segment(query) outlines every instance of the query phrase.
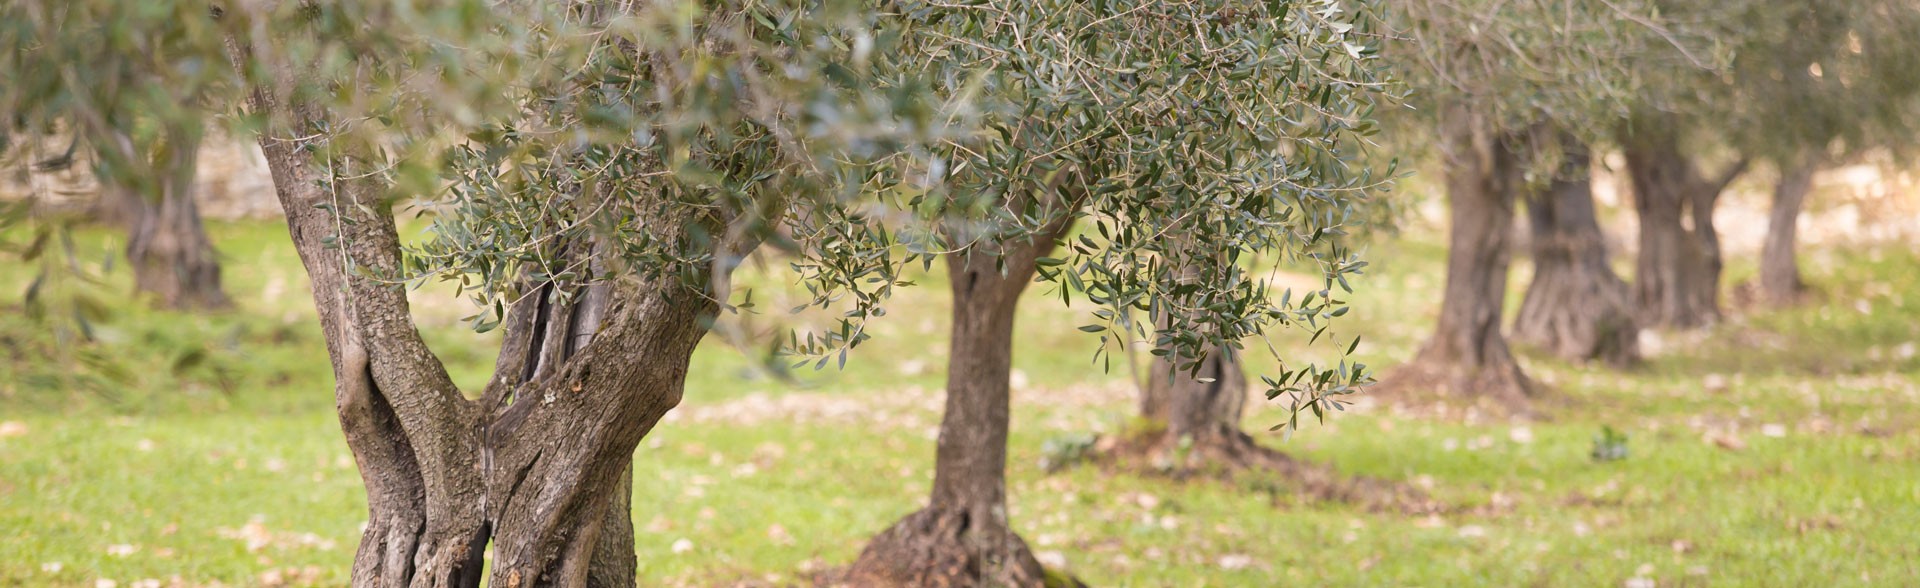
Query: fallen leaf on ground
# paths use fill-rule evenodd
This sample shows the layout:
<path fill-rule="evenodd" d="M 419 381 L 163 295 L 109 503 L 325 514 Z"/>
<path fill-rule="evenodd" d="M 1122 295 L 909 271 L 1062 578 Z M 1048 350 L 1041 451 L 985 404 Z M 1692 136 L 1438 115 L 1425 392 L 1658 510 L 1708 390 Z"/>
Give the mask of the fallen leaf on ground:
<path fill-rule="evenodd" d="M 1741 451 L 1747 448 L 1746 443 L 1737 436 L 1731 433 L 1709 432 L 1702 439 L 1709 444 L 1731 451 Z"/>

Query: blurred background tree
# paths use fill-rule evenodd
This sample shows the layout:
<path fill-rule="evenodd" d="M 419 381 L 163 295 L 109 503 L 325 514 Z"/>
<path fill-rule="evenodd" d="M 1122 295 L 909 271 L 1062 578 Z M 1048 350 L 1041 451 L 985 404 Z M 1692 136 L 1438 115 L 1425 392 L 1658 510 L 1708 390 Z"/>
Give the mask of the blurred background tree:
<path fill-rule="evenodd" d="M 85 164 L 101 178 L 103 211 L 127 232 L 125 256 L 134 273 L 136 289 L 164 308 L 217 310 L 231 304 L 221 286 L 219 262 L 203 228 L 193 192 L 196 157 L 213 115 L 229 107 L 237 89 L 220 55 L 221 30 L 207 18 L 208 4 L 193 2 L 117 3 L 95 2 L 22 2 L 10 4 L 0 16 L 0 69 L 12 73 L 7 90 L 0 92 L 0 111 L 9 113 L 4 132 L 31 143 L 51 136 L 66 140 L 66 148 L 33 163 L 41 171 Z M 64 230 L 65 222 L 43 216 L 37 234 Z"/>
<path fill-rule="evenodd" d="M 1405 4 L 1394 28 L 1407 38 L 1387 52 L 1412 85 L 1414 120 L 1431 126 L 1445 174 L 1450 223 L 1447 282 L 1436 332 L 1413 360 L 1390 375 L 1385 385 L 1464 397 L 1507 412 L 1527 412 L 1535 389 L 1514 358 L 1501 327 L 1516 207 L 1523 202 L 1533 210 L 1536 270 L 1515 333 L 1570 358 L 1630 362 L 1637 356 L 1635 312 L 1623 294 L 1624 285 L 1604 261 L 1604 250 L 1586 182 L 1588 145 L 1617 123 L 1643 88 L 1647 63 L 1710 69 L 1714 59 L 1646 2 L 1487 2 L 1436 0 Z"/>

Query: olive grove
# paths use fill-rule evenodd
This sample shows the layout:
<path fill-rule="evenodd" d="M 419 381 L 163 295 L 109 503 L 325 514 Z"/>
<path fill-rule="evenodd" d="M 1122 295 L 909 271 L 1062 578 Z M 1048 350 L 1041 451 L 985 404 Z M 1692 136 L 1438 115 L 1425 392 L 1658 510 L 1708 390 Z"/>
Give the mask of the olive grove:
<path fill-rule="evenodd" d="M 633 585 L 635 572 L 629 484 L 635 447 L 683 395 L 690 357 L 722 313 L 755 311 L 731 286 L 733 271 L 758 248 L 784 251 L 814 307 L 840 314 L 834 329 L 793 333 L 783 350 L 799 363 L 844 362 L 909 266 L 947 260 L 957 299 L 952 371 L 933 500 L 876 540 L 849 575 L 863 585 L 1040 585 L 1045 575 L 1004 520 L 1007 371 L 1013 303 L 1033 276 L 1054 282 L 1062 298 L 1092 302 L 1100 354 L 1149 337 L 1134 310 L 1172 318 L 1150 338 L 1172 368 L 1199 375 L 1209 359 L 1236 355 L 1243 339 L 1294 328 L 1317 339 L 1345 306 L 1333 292 L 1363 265 L 1337 243 L 1354 205 L 1385 184 L 1356 161 L 1386 83 L 1379 73 L 1370 7 L 1329 2 L 614 2 L 218 3 L 178 0 L 139 11 L 154 43 L 75 53 L 91 38 L 117 38 L 114 2 L 30 2 L 9 12 L 9 70 L 131 67 L 147 95 L 177 86 L 178 76 L 205 78 L 194 99 L 98 124 L 100 137 L 141 125 L 195 130 L 211 120 L 257 136 L 313 293 L 333 369 L 338 418 L 367 490 L 369 517 L 352 566 L 354 585 L 462 586 Z M 450 280 L 478 304 L 473 326 L 506 333 L 492 377 L 482 390 L 460 390 L 420 335 L 405 289 Z M 1296 413 L 1325 414 L 1368 378 L 1364 366 L 1285 365 L 1267 384 Z M 48 93 L 8 96 L 31 132 L 129 102 L 83 76 L 48 81 Z M 1274 292 L 1249 266 L 1262 259 L 1305 260 L 1326 278 L 1313 293 Z M 137 146 L 154 169 L 101 175 L 112 182 L 183 174 L 188 160 Z M 402 240 L 395 210 L 419 210 L 434 222 L 427 241 Z"/>

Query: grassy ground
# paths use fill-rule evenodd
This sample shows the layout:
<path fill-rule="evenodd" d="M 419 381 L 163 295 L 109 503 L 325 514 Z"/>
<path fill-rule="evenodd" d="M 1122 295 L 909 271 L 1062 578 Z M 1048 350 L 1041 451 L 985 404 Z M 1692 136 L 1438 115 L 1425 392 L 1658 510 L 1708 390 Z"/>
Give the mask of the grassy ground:
<path fill-rule="evenodd" d="M 1293 500 L 1280 485 L 1255 480 L 1185 484 L 1079 468 L 1048 476 L 1038 465 L 1048 440 L 1121 427 L 1133 406 L 1126 378 L 1090 364 L 1094 341 L 1071 328 L 1085 319 L 1036 288 L 1021 320 L 1010 472 L 1013 521 L 1042 557 L 1099 586 L 1414 585 L 1913 585 L 1920 582 L 1920 415 L 1920 358 L 1920 248 L 1809 252 L 1809 277 L 1822 291 L 1823 303 L 1786 311 L 1742 313 L 1708 333 L 1659 335 L 1654 360 L 1630 372 L 1572 365 L 1529 354 L 1524 363 L 1559 396 L 1549 421 L 1526 424 L 1450 419 L 1368 406 L 1274 445 L 1343 470 L 1421 486 L 1458 509 L 1444 516 L 1406 516 Z M 15 265 L 0 268 L 0 586 L 82 585 L 342 584 L 365 511 L 359 483 L 332 417 L 329 374 L 302 275 L 279 225 L 252 223 L 213 227 L 240 311 L 214 316 L 179 315 L 115 303 L 93 346 L 63 343 L 16 310 L 30 272 Z M 789 582 L 852 561 L 865 539 L 917 506 L 928 491 L 945 343 L 945 289 L 934 275 L 899 300 L 873 341 L 842 372 L 822 371 L 798 386 L 757 375 L 746 355 L 712 338 L 697 357 L 686 400 L 648 440 L 636 459 L 635 514 L 643 584 L 700 585 Z M 1371 246 L 1377 272 L 1364 283 L 1340 340 L 1363 333 L 1363 359 L 1382 369 L 1411 354 L 1436 313 L 1442 251 L 1425 236 Z M 493 341 L 458 324 L 465 309 L 427 290 L 420 311 L 429 339 L 465 387 L 485 380 Z M 1603 425 L 1628 434 L 1629 458 L 1599 463 L 1588 457 Z M 1281 417 L 1264 406 L 1246 424 L 1261 430 Z M 96 236 L 80 249 L 103 252 L 112 240 Z M 1731 281 L 1752 274 L 1736 260 Z"/>

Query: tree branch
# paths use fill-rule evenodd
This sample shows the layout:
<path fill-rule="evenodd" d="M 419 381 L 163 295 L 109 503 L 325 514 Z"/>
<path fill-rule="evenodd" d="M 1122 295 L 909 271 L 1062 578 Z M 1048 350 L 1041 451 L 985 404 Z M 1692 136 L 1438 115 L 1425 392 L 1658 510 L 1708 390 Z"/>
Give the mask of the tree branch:
<path fill-rule="evenodd" d="M 1720 174 L 1707 186 L 1711 189 L 1711 193 L 1716 195 L 1722 193 L 1750 167 L 1751 158 L 1743 156 Z"/>

